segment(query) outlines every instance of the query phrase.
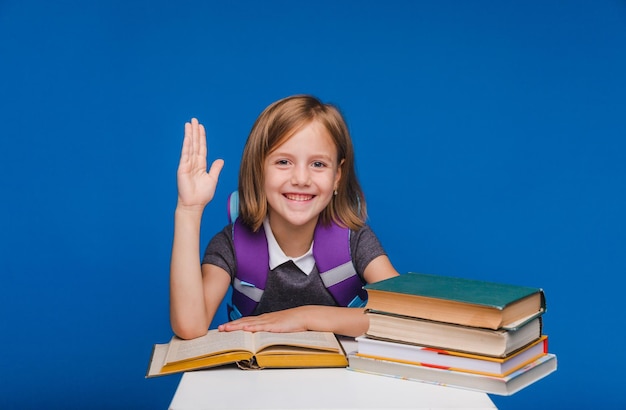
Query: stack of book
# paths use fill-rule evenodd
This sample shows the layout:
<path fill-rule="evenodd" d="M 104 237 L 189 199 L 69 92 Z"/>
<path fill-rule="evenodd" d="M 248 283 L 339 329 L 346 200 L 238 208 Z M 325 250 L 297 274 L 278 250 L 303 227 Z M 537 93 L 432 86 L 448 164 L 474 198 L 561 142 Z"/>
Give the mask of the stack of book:
<path fill-rule="evenodd" d="M 510 395 L 555 371 L 557 366 L 556 356 L 548 352 L 548 337 L 542 333 L 543 317 L 546 306 L 544 293 L 542 289 L 443 276 L 414 273 L 408 273 L 365 286 L 369 294 L 366 310 L 370 323 L 367 333 L 357 338 L 357 351 L 348 353 L 349 369 L 353 370 L 474 390 L 501 395 Z"/>

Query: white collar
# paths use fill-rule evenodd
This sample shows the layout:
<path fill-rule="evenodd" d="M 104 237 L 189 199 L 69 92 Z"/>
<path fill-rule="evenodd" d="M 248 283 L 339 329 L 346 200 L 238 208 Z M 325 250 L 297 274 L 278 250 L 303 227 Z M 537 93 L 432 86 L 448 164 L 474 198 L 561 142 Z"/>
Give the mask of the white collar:
<path fill-rule="evenodd" d="M 313 246 L 312 244 L 310 248 L 305 254 L 296 258 L 292 258 L 285 255 L 284 251 L 280 247 L 275 238 L 271 229 L 268 218 L 263 221 L 264 231 L 268 242 L 269 260 L 269 267 L 271 271 L 278 266 L 288 261 L 293 261 L 300 270 L 307 275 L 311 273 L 315 265 L 315 261 L 312 250 Z"/>

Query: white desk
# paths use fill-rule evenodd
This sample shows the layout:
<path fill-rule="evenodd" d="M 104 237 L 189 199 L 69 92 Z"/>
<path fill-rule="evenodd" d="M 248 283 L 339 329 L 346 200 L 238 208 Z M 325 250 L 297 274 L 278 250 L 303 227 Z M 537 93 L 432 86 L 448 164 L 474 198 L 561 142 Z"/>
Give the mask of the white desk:
<path fill-rule="evenodd" d="M 224 367 L 204 371 L 188 372 L 183 375 L 169 408 L 173 410 L 238 409 L 420 409 L 496 409 L 495 405 L 486 394 L 482 393 L 356 372 L 342 368 L 334 369 L 282 369 L 242 370 L 235 367 Z M 352 343 L 342 342 L 347 351 L 356 350 Z"/>

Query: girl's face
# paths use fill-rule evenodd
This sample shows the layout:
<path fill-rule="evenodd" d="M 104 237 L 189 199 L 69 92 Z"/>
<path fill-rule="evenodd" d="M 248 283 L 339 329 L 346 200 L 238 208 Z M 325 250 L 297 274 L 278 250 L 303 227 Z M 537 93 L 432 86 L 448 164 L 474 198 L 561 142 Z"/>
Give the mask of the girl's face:
<path fill-rule="evenodd" d="M 320 214 L 329 203 L 338 184 L 341 174 L 340 165 L 337 161 L 337 149 L 331 137 L 324 127 L 318 121 L 313 121 L 300 130 L 270 153 L 266 159 L 264 172 L 265 190 L 268 202 L 268 213 L 272 228 L 275 232 L 298 227 L 314 227 Z"/>

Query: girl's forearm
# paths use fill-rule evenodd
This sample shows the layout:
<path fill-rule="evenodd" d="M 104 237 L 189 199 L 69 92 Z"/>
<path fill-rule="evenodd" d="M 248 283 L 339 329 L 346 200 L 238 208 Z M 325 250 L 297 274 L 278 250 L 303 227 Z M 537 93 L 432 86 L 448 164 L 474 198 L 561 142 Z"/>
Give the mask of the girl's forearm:
<path fill-rule="evenodd" d="M 204 334 L 208 328 L 205 310 L 201 268 L 199 257 L 200 245 L 200 224 L 202 216 L 202 210 L 177 209 L 175 215 L 174 236 L 170 268 L 170 318 L 173 332 L 183 338 L 192 338 Z"/>
<path fill-rule="evenodd" d="M 307 330 L 330 331 L 336 334 L 354 337 L 364 334 L 367 330 L 369 326 L 369 320 L 363 308 L 353 308 L 339 307 L 308 305 L 297 309 L 302 309 L 302 312 L 305 316 Z"/>

